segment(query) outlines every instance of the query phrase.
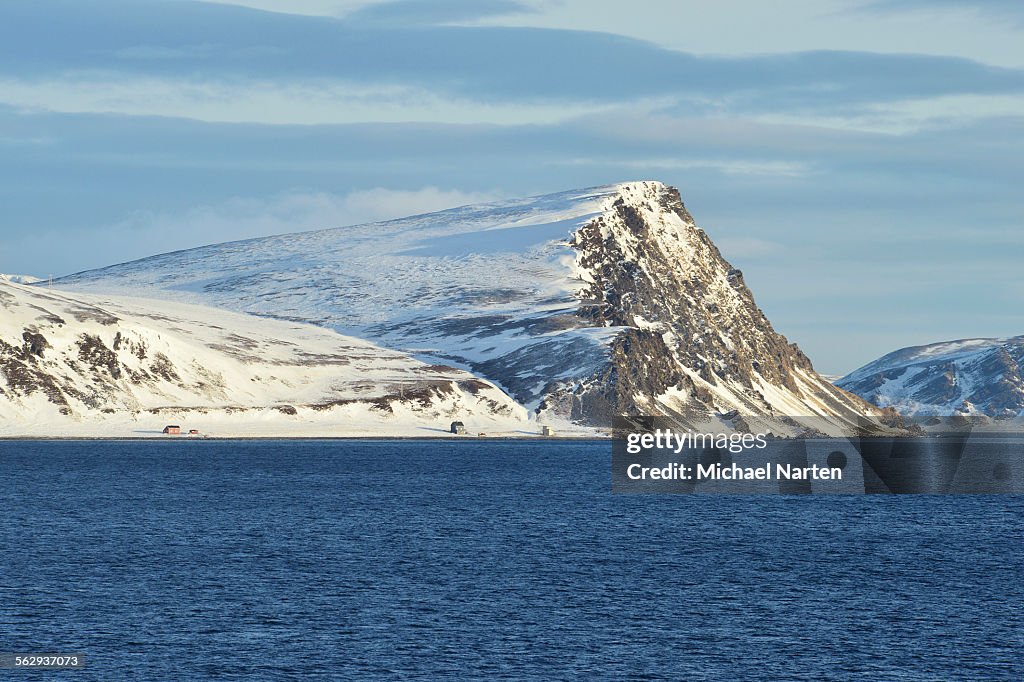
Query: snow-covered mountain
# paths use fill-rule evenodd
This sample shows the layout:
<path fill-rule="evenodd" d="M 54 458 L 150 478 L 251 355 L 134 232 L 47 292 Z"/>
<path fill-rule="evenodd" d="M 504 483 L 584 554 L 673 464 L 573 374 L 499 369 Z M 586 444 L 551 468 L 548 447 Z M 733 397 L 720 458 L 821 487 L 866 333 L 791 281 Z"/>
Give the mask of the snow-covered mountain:
<path fill-rule="evenodd" d="M 17 283 L 22 284 L 32 284 L 44 281 L 40 278 L 28 275 L 20 275 L 0 273 L 0 281 Z"/>
<path fill-rule="evenodd" d="M 528 413 L 495 386 L 461 370 L 438 365 L 427 365 L 404 354 L 309 325 L 271 320 L 180 303 L 67 293 L 0 282 L 0 436 L 142 436 L 159 434 L 164 425 L 173 424 L 220 436 L 277 435 L 435 435 L 456 418 L 478 431 L 516 432 L 528 426 Z"/>
<path fill-rule="evenodd" d="M 837 384 L 879 406 L 892 407 L 906 416 L 942 416 L 979 415 L 995 417 L 1024 416 L 1024 335 L 1010 338 L 968 339 L 906 348 L 887 354 L 844 377 Z"/>
<path fill-rule="evenodd" d="M 820 378 L 802 352 L 774 330 L 752 298 L 741 273 L 724 260 L 705 232 L 696 225 L 674 189 L 650 180 L 455 209 L 393 221 L 229 243 L 170 253 L 63 278 L 53 286 L 91 292 L 122 292 L 214 306 L 239 312 L 321 326 L 432 362 L 455 364 L 493 382 L 542 417 L 603 426 L 616 414 L 665 414 L 691 426 L 719 424 L 718 416 L 738 411 L 752 427 L 760 418 L 777 426 L 787 417 L 822 416 L 849 424 L 878 410 Z"/>

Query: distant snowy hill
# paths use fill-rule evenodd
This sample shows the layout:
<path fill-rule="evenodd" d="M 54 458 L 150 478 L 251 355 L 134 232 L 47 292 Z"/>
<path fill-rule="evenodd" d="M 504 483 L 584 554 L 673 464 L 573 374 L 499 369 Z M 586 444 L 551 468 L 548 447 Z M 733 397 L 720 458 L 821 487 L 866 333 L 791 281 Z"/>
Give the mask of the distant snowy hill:
<path fill-rule="evenodd" d="M 634 182 L 505 202 L 465 207 L 393 221 L 243 241 L 171 253 L 62 278 L 54 286 L 79 291 L 134 294 L 214 306 L 239 312 L 323 326 L 430 362 L 453 363 L 493 382 L 543 418 L 606 426 L 614 414 L 663 413 L 689 425 L 719 424 L 718 414 L 740 413 L 751 426 L 760 419 L 777 426 L 791 416 L 824 416 L 846 424 L 878 410 L 822 379 L 799 349 L 776 332 L 755 303 L 741 273 L 730 266 L 685 209 L 677 191 L 658 182 Z"/>
<path fill-rule="evenodd" d="M 907 416 L 935 416 L 980 415 L 996 417 L 1024 416 L 1024 336 L 998 339 L 969 339 L 905 348 L 886 355 L 853 372 L 839 381 L 838 385 L 882 407 L 893 407 Z"/>
<path fill-rule="evenodd" d="M 421 363 L 406 355 L 308 325 L 270 320 L 185 304 L 116 297 L 96 297 L 0 282 L 0 436 L 143 436 L 159 434 L 164 425 L 175 424 L 220 436 L 275 435 L 436 435 L 456 417 L 478 431 L 518 432 L 528 426 L 528 413 L 497 388 L 459 369 Z"/>
<path fill-rule="evenodd" d="M 34 276 L 6 274 L 0 273 L 0 281 L 22 284 L 32 284 L 44 281 L 43 280 Z"/>

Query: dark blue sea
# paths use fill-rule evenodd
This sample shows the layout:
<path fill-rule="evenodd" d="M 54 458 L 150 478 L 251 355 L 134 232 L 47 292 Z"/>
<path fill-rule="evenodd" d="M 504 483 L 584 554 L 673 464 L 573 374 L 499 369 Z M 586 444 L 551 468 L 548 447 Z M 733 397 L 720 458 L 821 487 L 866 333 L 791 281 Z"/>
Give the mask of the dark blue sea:
<path fill-rule="evenodd" d="M 613 496 L 610 492 L 610 446 L 606 443 L 556 442 L 333 441 L 247 442 L 190 441 L 186 442 L 0 442 L 0 652 L 84 652 L 86 668 L 59 672 L 0 671 L 3 679 L 146 680 L 408 680 L 1024 680 L 1024 498 L 1011 496 Z"/>

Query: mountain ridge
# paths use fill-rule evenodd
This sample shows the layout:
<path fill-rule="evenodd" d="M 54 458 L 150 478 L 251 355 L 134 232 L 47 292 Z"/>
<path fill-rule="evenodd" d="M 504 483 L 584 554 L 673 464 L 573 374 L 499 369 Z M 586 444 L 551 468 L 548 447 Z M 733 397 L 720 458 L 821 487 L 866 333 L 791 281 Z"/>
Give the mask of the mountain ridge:
<path fill-rule="evenodd" d="M 672 416 L 681 424 L 732 427 L 714 415 L 736 411 L 751 419 L 795 430 L 801 416 L 827 417 L 848 425 L 879 410 L 822 379 L 799 348 L 772 328 L 737 270 L 730 265 L 686 209 L 677 190 L 655 181 L 638 181 L 459 208 L 392 221 L 247 240 L 174 252 L 61 278 L 56 286 L 89 292 L 124 290 L 324 327 L 420 358 L 460 366 L 498 385 L 541 418 L 564 419 L 581 424 L 605 427 L 616 414 L 656 413 Z"/>
<path fill-rule="evenodd" d="M 1024 416 L 1024 335 L 1014 337 L 961 339 L 898 349 L 861 367 L 835 383 L 880 407 L 890 407 L 908 416 L 974 416 L 1005 417 Z"/>

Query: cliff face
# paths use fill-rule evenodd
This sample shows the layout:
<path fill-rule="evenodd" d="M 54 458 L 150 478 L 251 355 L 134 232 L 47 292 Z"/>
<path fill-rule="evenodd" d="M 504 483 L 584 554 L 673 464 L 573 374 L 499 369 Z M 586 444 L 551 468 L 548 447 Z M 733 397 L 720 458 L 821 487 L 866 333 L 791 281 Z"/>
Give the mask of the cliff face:
<path fill-rule="evenodd" d="M 856 421 L 857 415 L 873 414 L 860 400 L 834 387 L 815 373 L 808 357 L 775 330 L 757 305 L 740 272 L 725 261 L 706 233 L 695 225 L 677 190 L 655 182 L 624 185 L 608 210 L 576 230 L 568 243 L 577 251 L 577 265 L 587 282 L 580 292 L 579 316 L 593 326 L 620 328 L 608 348 L 608 362 L 579 385 L 555 390 L 549 402 L 565 404 L 566 391 L 573 393 L 573 417 L 606 419 L 611 414 L 669 414 L 691 423 L 714 414 L 737 410 L 741 415 L 777 418 L 818 415 Z"/>
<path fill-rule="evenodd" d="M 837 384 L 879 406 L 891 407 L 908 416 L 972 416 L 1009 417 L 1024 416 L 1024 336 L 999 339 L 971 339 L 939 343 L 902 349 L 889 354 L 857 370 L 840 380 Z"/>
<path fill-rule="evenodd" d="M 394 221 L 232 243 L 153 257 L 59 280 L 57 286 L 94 291 L 131 291 L 323 326 L 427 361 L 460 366 L 500 386 L 518 402 L 546 419 L 568 419 L 582 424 L 607 425 L 616 414 L 645 413 L 669 415 L 686 424 L 716 423 L 716 413 L 738 413 L 776 427 L 796 428 L 789 417 L 818 416 L 848 423 L 878 410 L 821 379 L 801 351 L 776 332 L 755 303 L 741 273 L 724 260 L 708 236 L 696 226 L 675 189 L 648 180 L 456 209 Z"/>

